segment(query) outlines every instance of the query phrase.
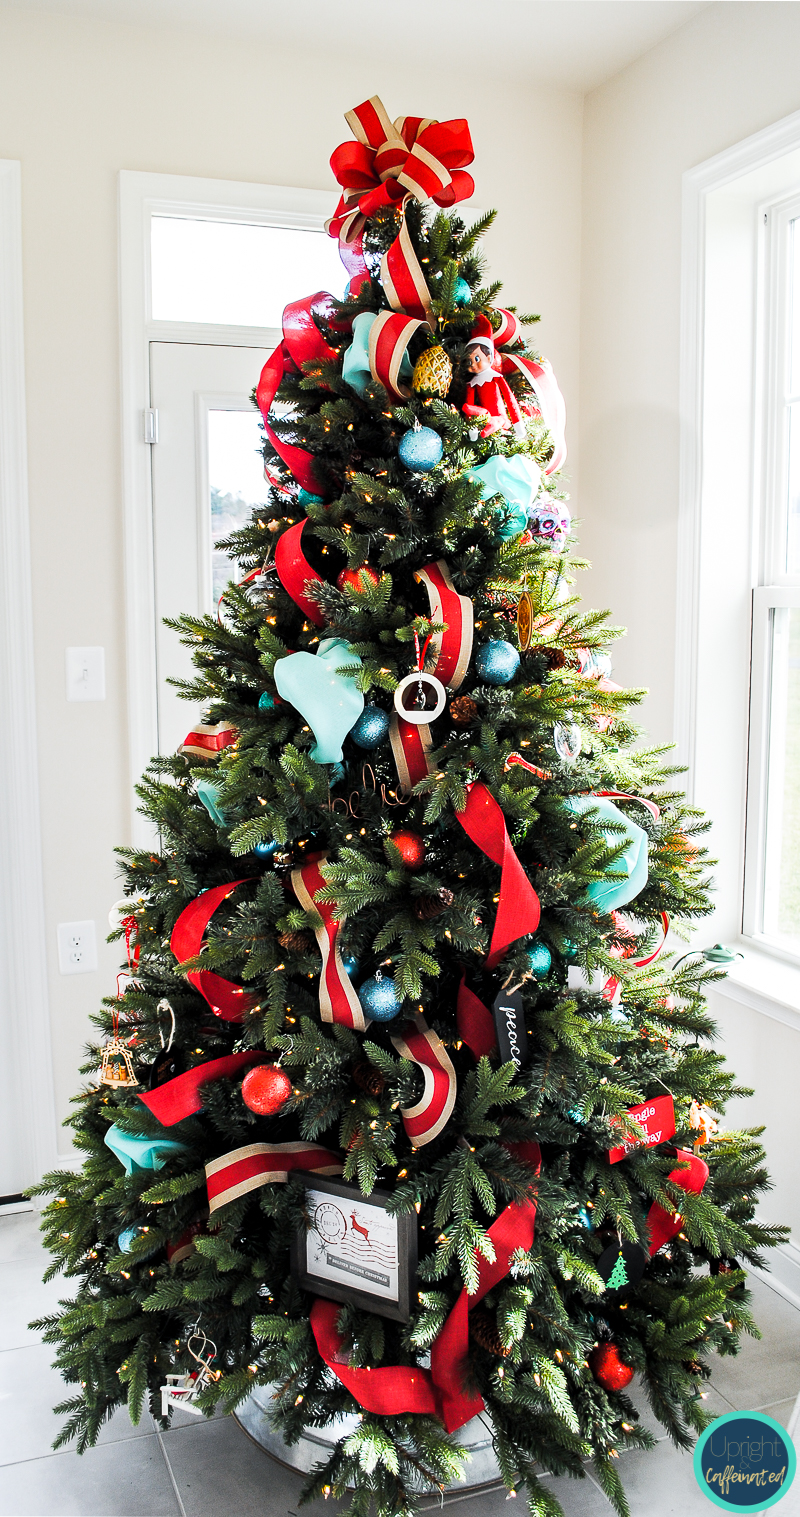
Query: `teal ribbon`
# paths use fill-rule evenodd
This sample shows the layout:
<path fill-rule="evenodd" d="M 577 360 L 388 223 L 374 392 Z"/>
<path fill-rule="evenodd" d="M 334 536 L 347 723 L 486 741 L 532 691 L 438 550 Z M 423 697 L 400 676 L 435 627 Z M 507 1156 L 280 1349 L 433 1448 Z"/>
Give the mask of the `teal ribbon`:
<path fill-rule="evenodd" d="M 106 1144 L 124 1166 L 126 1176 L 141 1172 L 161 1170 L 173 1154 L 187 1152 L 186 1145 L 175 1140 L 143 1137 L 131 1134 L 115 1124 L 108 1129 L 104 1140 Z"/>
<path fill-rule="evenodd" d="M 648 835 L 608 799 L 593 794 L 569 796 L 565 801 L 566 806 L 576 817 L 592 811 L 594 823 L 603 831 L 603 822 L 618 824 L 624 828 L 625 837 L 618 832 L 603 832 L 609 847 L 617 847 L 624 842 L 623 850 L 611 867 L 613 875 L 603 880 L 591 881 L 586 890 L 586 896 L 601 912 L 608 913 L 629 903 L 644 889 L 648 878 Z"/>
<path fill-rule="evenodd" d="M 502 496 L 508 508 L 508 514 L 504 523 L 496 529 L 501 540 L 508 540 L 519 535 L 527 528 L 529 510 L 540 489 L 541 475 L 537 465 L 524 454 L 516 454 L 510 457 L 497 454 L 467 472 L 466 478 L 481 484 L 482 498 L 487 501 L 498 494 Z"/>

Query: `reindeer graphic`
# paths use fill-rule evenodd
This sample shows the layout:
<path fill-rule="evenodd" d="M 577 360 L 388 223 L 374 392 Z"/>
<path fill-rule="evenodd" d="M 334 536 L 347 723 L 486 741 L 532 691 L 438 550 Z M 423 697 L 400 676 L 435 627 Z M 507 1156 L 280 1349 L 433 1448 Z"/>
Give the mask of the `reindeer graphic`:
<path fill-rule="evenodd" d="M 369 1245 L 370 1241 L 368 1229 L 363 1226 L 358 1222 L 354 1210 L 351 1214 L 351 1226 L 353 1231 L 359 1233 L 364 1237 L 367 1244 Z"/>

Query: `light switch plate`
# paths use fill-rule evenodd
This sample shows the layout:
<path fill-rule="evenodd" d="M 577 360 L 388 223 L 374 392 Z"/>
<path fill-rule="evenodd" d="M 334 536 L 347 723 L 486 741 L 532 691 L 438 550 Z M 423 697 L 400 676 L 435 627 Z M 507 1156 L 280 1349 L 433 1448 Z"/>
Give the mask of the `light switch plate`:
<path fill-rule="evenodd" d="M 61 923 L 57 925 L 59 967 L 61 974 L 76 974 L 94 971 L 98 968 L 95 921 L 90 919 L 71 923 Z"/>
<path fill-rule="evenodd" d="M 68 701 L 101 701 L 105 699 L 105 682 L 104 649 L 101 645 L 93 647 L 67 647 L 66 652 L 66 697 Z"/>

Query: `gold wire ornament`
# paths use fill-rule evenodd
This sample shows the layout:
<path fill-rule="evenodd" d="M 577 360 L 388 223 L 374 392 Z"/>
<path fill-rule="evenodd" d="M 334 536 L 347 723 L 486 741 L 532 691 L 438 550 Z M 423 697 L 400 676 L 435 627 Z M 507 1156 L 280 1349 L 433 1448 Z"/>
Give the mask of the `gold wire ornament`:
<path fill-rule="evenodd" d="M 449 390 L 453 374 L 452 362 L 442 346 L 438 345 L 425 350 L 416 362 L 412 377 L 412 387 L 415 392 L 445 398 Z"/>
<path fill-rule="evenodd" d="M 101 1083 L 116 1088 L 136 1087 L 140 1083 L 135 1075 L 130 1051 L 125 1043 L 115 1034 L 102 1050 Z"/>
<path fill-rule="evenodd" d="M 533 631 L 533 605 L 531 597 L 528 591 L 524 590 L 520 596 L 517 606 L 516 613 L 518 644 L 520 651 L 527 651 L 531 646 Z"/>

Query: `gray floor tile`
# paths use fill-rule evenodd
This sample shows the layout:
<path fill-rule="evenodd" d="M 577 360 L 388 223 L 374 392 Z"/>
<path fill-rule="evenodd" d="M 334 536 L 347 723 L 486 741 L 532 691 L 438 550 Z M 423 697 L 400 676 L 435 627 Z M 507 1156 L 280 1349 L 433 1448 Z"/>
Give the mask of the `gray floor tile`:
<path fill-rule="evenodd" d="M 27 1324 L 32 1320 L 57 1311 L 59 1298 L 69 1298 L 74 1292 L 76 1285 L 60 1276 L 44 1285 L 41 1277 L 44 1263 L 23 1258 L 0 1264 L 0 1351 L 22 1347 L 41 1341 L 41 1334 L 31 1331 Z"/>
<path fill-rule="evenodd" d="M 0 1215 L 0 1264 L 23 1258 L 31 1258 L 40 1254 L 44 1261 L 48 1256 L 43 1247 L 40 1229 L 40 1215 L 37 1211 L 7 1215 Z"/>
<path fill-rule="evenodd" d="M 273 1513 L 298 1512 L 297 1504 L 304 1482 L 303 1477 L 283 1468 L 252 1441 L 230 1416 L 219 1420 L 173 1429 L 163 1435 L 163 1443 L 188 1517 L 270 1517 Z M 325 1501 L 305 1510 L 334 1515 L 330 1504 Z"/>
<path fill-rule="evenodd" d="M 712 1385 L 737 1409 L 750 1409 L 795 1397 L 800 1389 L 800 1312 L 757 1277 L 749 1275 L 748 1285 L 752 1293 L 752 1311 L 763 1336 L 760 1341 L 743 1335 L 741 1351 L 735 1358 L 715 1358 L 712 1362 Z"/>
<path fill-rule="evenodd" d="M 0 1465 L 47 1455 L 52 1451 L 52 1443 L 64 1420 L 54 1415 L 52 1407 L 74 1392 L 74 1387 L 67 1387 L 58 1372 L 51 1365 L 51 1350 L 48 1345 L 35 1343 L 28 1347 L 0 1353 Z M 103 1444 L 153 1433 L 152 1421 L 147 1410 L 139 1429 L 132 1426 L 126 1409 L 119 1409 L 101 1431 L 99 1441 Z"/>
<path fill-rule="evenodd" d="M 156 1435 L 100 1446 L 82 1456 L 67 1452 L 3 1467 L 0 1479 L 0 1517 L 180 1517 L 180 1511 Z M 238 1508 L 238 1517 L 247 1509 Z"/>

